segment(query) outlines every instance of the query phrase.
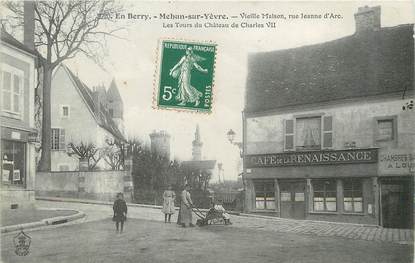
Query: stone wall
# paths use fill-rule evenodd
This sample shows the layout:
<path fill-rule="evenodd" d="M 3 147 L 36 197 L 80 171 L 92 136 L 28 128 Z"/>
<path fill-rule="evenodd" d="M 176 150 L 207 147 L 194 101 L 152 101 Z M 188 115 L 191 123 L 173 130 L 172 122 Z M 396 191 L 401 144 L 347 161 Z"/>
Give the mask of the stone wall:
<path fill-rule="evenodd" d="M 131 172 L 128 170 L 123 171 L 101 171 L 83 172 L 79 171 L 73 172 L 39 172 L 36 176 L 36 196 L 63 197 L 71 198 L 88 199 L 106 201 L 111 201 L 115 199 L 115 195 L 120 192 L 124 193 L 125 201 L 132 201 L 133 192 Z"/>

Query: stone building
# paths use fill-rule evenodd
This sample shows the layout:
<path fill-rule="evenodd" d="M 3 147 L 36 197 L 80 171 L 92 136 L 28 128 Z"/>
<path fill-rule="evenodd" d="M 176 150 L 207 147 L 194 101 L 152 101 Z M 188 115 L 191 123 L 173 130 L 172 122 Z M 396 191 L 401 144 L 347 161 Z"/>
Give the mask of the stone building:
<path fill-rule="evenodd" d="M 324 43 L 290 49 L 250 55 L 244 114 L 244 175 L 247 187 L 245 202 L 247 211 L 271 214 L 279 217 L 360 223 L 400 228 L 408 228 L 413 226 L 413 156 L 415 133 L 414 111 L 402 109 L 414 96 L 414 51 L 413 24 L 407 24 L 390 27 L 381 27 L 380 7 L 363 7 L 355 14 L 356 32 L 352 35 Z"/>
<path fill-rule="evenodd" d="M 165 131 L 163 130 L 158 132 L 154 131 L 149 135 L 151 140 L 151 152 L 154 153 L 164 156 L 170 159 L 170 140 L 171 136 Z"/>
<path fill-rule="evenodd" d="M 34 13 L 33 2 L 24 2 L 24 39 L 23 43 L 17 40 L 3 29 L 1 31 L 0 54 L 0 125 L 1 148 L 0 150 L 1 162 L 1 166 L 0 170 L 1 178 L 1 209 L 27 208 L 33 206 L 34 202 L 35 173 L 36 169 L 35 164 L 35 145 L 37 136 L 37 132 L 34 121 L 34 97 L 37 80 L 36 57 L 36 53 L 34 49 Z"/>
<path fill-rule="evenodd" d="M 90 143 L 101 149 L 108 146 L 116 141 L 125 142 L 125 137 L 122 131 L 117 124 L 117 120 L 122 120 L 122 110 L 117 109 L 116 115 L 111 115 L 111 106 L 110 101 L 113 97 L 108 95 L 104 87 L 97 88 L 92 91 L 81 79 L 66 66 L 61 63 L 54 72 L 52 77 L 51 100 L 51 126 L 52 130 L 51 171 L 75 171 L 79 169 L 79 159 L 76 155 L 69 156 L 67 147 L 70 142 L 77 145 Z M 102 158 L 95 167 L 98 169 L 110 169 L 107 163 Z"/>
<path fill-rule="evenodd" d="M 106 90 L 105 86 L 101 85 L 96 87 L 93 87 L 92 96 L 96 105 L 106 111 L 107 111 L 110 116 L 117 126 L 118 130 L 125 136 L 125 130 L 123 117 L 124 107 L 123 101 L 120 95 L 118 88 L 114 79 L 110 83 L 108 90 Z"/>

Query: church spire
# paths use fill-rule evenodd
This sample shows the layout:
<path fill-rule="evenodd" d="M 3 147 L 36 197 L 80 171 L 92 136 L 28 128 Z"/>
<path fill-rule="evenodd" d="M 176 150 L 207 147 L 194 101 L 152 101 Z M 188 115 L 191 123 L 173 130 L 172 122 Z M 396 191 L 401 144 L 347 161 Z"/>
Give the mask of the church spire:
<path fill-rule="evenodd" d="M 192 143 L 192 154 L 193 160 L 201 160 L 202 158 L 201 154 L 202 155 L 201 151 L 203 144 L 201 141 L 199 125 L 197 125 L 196 128 L 195 134 L 195 138 Z"/>

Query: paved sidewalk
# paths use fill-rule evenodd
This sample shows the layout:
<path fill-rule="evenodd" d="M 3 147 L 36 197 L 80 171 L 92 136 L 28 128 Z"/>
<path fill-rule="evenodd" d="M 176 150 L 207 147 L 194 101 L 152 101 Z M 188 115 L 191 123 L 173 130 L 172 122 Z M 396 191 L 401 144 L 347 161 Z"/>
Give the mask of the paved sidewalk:
<path fill-rule="evenodd" d="M 401 244 L 413 244 L 413 230 L 409 229 L 394 229 L 371 226 L 349 224 L 333 223 L 313 221 L 308 221 L 274 218 L 266 219 L 262 217 L 260 218 L 249 218 L 242 216 L 235 216 L 231 219 L 234 223 L 233 226 L 237 227 L 258 228 L 267 231 L 302 234 L 308 235 L 327 236 L 331 236 L 351 239 L 384 242 L 391 242 Z"/>
<path fill-rule="evenodd" d="M 74 210 L 68 210 L 48 209 L 42 208 L 44 209 L 37 209 L 33 208 L 31 209 L 9 209 L 1 211 L 1 216 L 0 225 L 1 227 L 14 225 L 34 222 L 49 218 L 61 216 L 65 216 L 72 215 L 78 212 Z"/>
<path fill-rule="evenodd" d="M 291 233 L 332 237 L 339 237 L 349 239 L 363 240 L 381 242 L 390 242 L 400 244 L 413 244 L 413 230 L 409 229 L 392 229 L 372 226 L 333 222 L 288 219 L 251 214 L 242 214 L 239 216 L 235 215 L 231 215 L 232 225 L 227 227 L 238 228 L 249 228 L 275 232 Z M 67 202 L 63 199 L 52 198 L 51 201 L 46 201 L 47 198 L 42 198 L 43 201 L 38 201 L 40 205 L 46 206 L 54 203 L 54 206 L 69 209 L 79 209 L 86 213 L 87 216 L 86 221 L 100 220 L 112 216 L 112 203 L 106 202 L 97 202 L 90 200 L 82 200 L 78 203 L 72 199 Z M 128 204 L 128 217 L 148 220 L 163 221 L 164 217 L 161 212 L 159 207 L 147 205 L 133 204 Z M 177 212 L 172 219 L 174 223 L 177 219 Z M 194 215 L 192 219 L 196 220 L 198 216 Z"/>
<path fill-rule="evenodd" d="M 53 208 L 46 206 L 43 208 L 29 209 L 25 209 L 13 211 L 2 211 L 1 215 L 2 223 L 0 227 L 0 232 L 2 235 L 9 232 L 39 228 L 52 225 L 57 225 L 66 223 L 83 218 L 86 215 L 83 213 L 73 209 L 68 210 L 57 208 Z"/>

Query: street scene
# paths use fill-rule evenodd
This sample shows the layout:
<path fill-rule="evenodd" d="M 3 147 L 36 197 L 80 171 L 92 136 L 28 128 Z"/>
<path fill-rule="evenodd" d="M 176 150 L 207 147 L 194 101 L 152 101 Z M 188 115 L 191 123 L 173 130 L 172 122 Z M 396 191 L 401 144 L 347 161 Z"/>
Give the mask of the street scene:
<path fill-rule="evenodd" d="M 5 1 L 1 2 L 0 83 L 1 172 L 0 197 L 1 262 L 379 262 L 414 263 L 414 175 L 415 171 L 414 58 L 414 6 L 411 1 L 367 3 L 268 2 L 214 3 L 202 0 L 198 6 L 187 2 L 151 2 L 84 0 L 53 0 L 49 1 Z"/>
<path fill-rule="evenodd" d="M 411 232 L 407 232 L 408 237 L 404 237 L 405 232 L 380 232 L 380 228 L 340 224 L 299 223 L 294 220 L 278 220 L 238 216 L 231 217 L 234 223 L 230 226 L 214 225 L 198 228 L 180 228 L 173 224 L 164 224 L 160 209 L 144 207 L 130 207 L 129 215 L 125 227 L 125 233 L 116 236 L 111 219 L 111 205 L 86 204 L 39 201 L 38 205 L 44 207 L 57 207 L 81 210 L 86 213 L 86 217 L 68 225 L 44 227 L 28 232 L 32 239 L 31 252 L 30 256 L 21 258 L 15 255 L 13 244 L 5 241 L 11 238 L 16 234 L 3 234 L 2 257 L 5 262 L 77 262 L 182 262 L 186 260 L 205 262 L 215 262 L 219 261 L 230 262 L 411 262 L 412 258 L 411 245 L 412 241 Z M 261 243 L 261 246 L 252 246 L 252 243 Z M 318 255 L 310 259 L 309 254 Z"/>

